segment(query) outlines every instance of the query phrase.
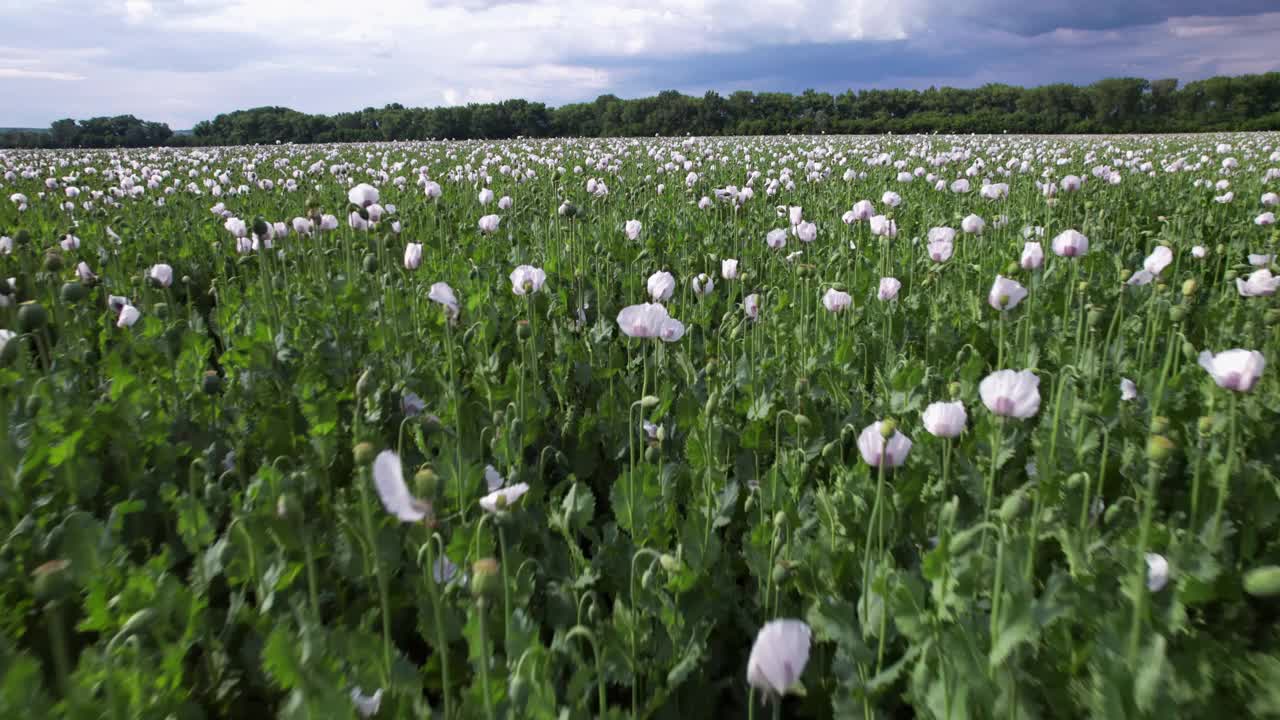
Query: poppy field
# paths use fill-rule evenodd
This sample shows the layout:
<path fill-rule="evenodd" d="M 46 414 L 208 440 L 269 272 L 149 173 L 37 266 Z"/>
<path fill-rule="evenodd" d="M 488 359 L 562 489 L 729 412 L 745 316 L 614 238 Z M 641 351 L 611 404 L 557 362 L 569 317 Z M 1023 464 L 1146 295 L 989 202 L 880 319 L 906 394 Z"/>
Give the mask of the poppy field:
<path fill-rule="evenodd" d="M 1223 134 L 1174 136 L 830 136 L 486 141 L 0 153 L 0 717 L 210 719 L 215 718 L 1115 718 L 1280 716 L 1280 396 L 1275 213 L 1280 210 L 1280 135 Z"/>

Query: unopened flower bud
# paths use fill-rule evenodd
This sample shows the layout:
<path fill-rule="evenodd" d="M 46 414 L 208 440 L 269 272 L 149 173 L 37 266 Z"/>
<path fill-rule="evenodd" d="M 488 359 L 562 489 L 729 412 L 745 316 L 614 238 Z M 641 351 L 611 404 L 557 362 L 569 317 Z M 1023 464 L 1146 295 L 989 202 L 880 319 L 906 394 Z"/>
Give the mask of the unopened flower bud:
<path fill-rule="evenodd" d="M 367 465 L 373 462 L 376 454 L 374 446 L 368 442 L 360 442 L 353 447 L 353 456 L 354 460 L 357 465 Z"/>
<path fill-rule="evenodd" d="M 1168 438 L 1163 435 L 1153 435 L 1148 439 L 1147 448 L 1147 454 L 1149 461 L 1157 463 L 1162 462 L 1168 459 L 1176 448 L 1175 444 Z"/>

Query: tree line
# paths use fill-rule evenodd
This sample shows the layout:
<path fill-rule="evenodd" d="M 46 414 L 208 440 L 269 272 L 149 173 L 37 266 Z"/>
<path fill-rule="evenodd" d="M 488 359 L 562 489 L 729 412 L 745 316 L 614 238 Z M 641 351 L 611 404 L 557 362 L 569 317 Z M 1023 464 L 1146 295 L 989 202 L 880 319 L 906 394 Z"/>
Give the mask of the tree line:
<path fill-rule="evenodd" d="M 167 125 L 126 117 L 55 121 L 48 132 L 0 132 L 0 147 L 119 147 L 341 142 L 442 139 L 491 139 L 516 137 L 726 135 L 809 133 L 1146 133 L 1227 130 L 1280 130 L 1280 73 L 1211 78 L 1180 85 L 1176 79 L 1109 78 L 1089 85 L 1053 84 L 1027 88 L 993 83 L 969 90 L 947 87 L 922 90 L 852 90 L 837 94 L 807 90 L 798 94 L 738 91 L 725 96 L 710 90 L 700 98 L 666 90 L 653 97 L 625 100 L 609 93 L 591 101 L 554 107 L 519 99 L 436 108 L 407 108 L 399 104 L 331 115 L 309 114 L 282 107 L 262 107 L 222 114 L 197 124 L 190 134 L 174 134 Z"/>

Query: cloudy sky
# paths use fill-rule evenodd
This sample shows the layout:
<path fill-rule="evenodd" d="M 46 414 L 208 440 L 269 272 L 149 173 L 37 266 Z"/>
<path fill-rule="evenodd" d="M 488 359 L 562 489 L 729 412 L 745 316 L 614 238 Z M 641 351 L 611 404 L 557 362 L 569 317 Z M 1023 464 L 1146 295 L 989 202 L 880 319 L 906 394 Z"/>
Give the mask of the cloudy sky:
<path fill-rule="evenodd" d="M 131 113 L 181 130 L 221 112 L 263 105 L 282 105 L 309 112 L 334 112 L 398 102 L 408 106 L 429 106 L 522 97 L 555 104 L 590 99 L 607 92 L 631 98 L 670 88 L 694 94 L 714 90 L 839 90 L 878 87 L 977 86 L 991 81 L 1027 85 L 1064 81 L 1086 83 L 1108 76 L 1175 77 L 1185 81 L 1214 75 L 1280 71 L 1280 0 L 680 0 L 68 0 L 0 0 L 0 126 L 44 126 L 58 118 Z"/>

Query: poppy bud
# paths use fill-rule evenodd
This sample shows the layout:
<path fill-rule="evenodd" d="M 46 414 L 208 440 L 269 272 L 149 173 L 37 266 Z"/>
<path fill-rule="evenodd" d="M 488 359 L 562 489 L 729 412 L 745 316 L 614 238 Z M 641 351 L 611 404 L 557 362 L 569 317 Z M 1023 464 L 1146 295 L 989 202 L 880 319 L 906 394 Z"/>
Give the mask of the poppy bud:
<path fill-rule="evenodd" d="M 21 304 L 17 317 L 19 330 L 23 333 L 29 333 L 47 326 L 48 314 L 44 307 L 35 301 L 28 301 Z"/>
<path fill-rule="evenodd" d="M 754 493 L 749 495 L 744 503 L 744 511 L 750 513 L 754 508 L 756 502 L 756 498 Z"/>
<path fill-rule="evenodd" d="M 708 416 L 714 412 L 715 408 L 719 401 L 719 395 L 718 391 L 712 391 L 709 395 L 704 410 L 704 411 Z"/>
<path fill-rule="evenodd" d="M 660 402 L 658 397 L 651 395 L 645 395 L 640 401 L 641 408 L 648 409 L 657 406 Z"/>
<path fill-rule="evenodd" d="M 1085 483 L 1088 477 L 1086 473 L 1080 472 L 1076 472 L 1069 476 L 1066 484 L 1068 489 L 1075 490 Z"/>
<path fill-rule="evenodd" d="M 1188 314 L 1188 310 L 1186 306 L 1180 305 L 1179 306 L 1175 306 L 1170 309 L 1170 318 L 1173 322 L 1178 323 L 1183 322 L 1186 318 Z"/>
<path fill-rule="evenodd" d="M 961 383 L 954 381 L 948 384 L 948 389 L 950 397 L 954 399 L 960 396 L 962 389 Z"/>
<path fill-rule="evenodd" d="M 840 453 L 841 447 L 838 439 L 825 444 L 822 450 L 822 455 L 824 459 L 833 464 L 840 461 Z"/>
<path fill-rule="evenodd" d="M 374 446 L 368 442 L 360 442 L 353 447 L 353 458 L 357 465 L 367 465 L 372 463 L 376 454 Z"/>
<path fill-rule="evenodd" d="M 1007 497 L 1002 503 L 999 509 L 998 514 L 999 519 L 1006 524 L 1012 522 L 1021 516 L 1026 507 L 1026 499 L 1023 490 L 1020 488 Z"/>
<path fill-rule="evenodd" d="M 1243 584 L 1245 592 L 1256 597 L 1272 597 L 1280 594 L 1280 566 L 1273 565 L 1255 568 L 1247 572 L 1244 577 Z"/>
<path fill-rule="evenodd" d="M 645 448 L 644 457 L 645 461 L 651 463 L 655 463 L 659 461 L 661 454 L 658 448 L 653 446 Z"/>
<path fill-rule="evenodd" d="M 1159 463 L 1168 459 L 1176 447 L 1174 443 L 1164 435 L 1152 435 L 1149 439 L 1147 445 L 1147 456 L 1150 462 Z"/>
<path fill-rule="evenodd" d="M 1127 282 L 1131 275 L 1131 271 L 1126 268 L 1121 270 L 1119 274 L 1119 278 L 1121 282 Z"/>
<path fill-rule="evenodd" d="M 1197 358 L 1197 353 L 1193 344 L 1188 341 L 1184 341 L 1182 344 L 1182 351 L 1184 358 L 1190 361 L 1195 361 Z"/>
<path fill-rule="evenodd" d="M 84 299 L 88 295 L 88 290 L 84 285 L 77 281 L 64 283 L 60 289 L 60 296 L 64 302 L 74 303 Z"/>
<path fill-rule="evenodd" d="M 506 415 L 504 410 L 500 409 L 494 411 L 492 418 L 492 424 L 496 426 L 500 426 L 505 424 Z"/>
<path fill-rule="evenodd" d="M 1225 254 L 1227 249 L 1225 244 L 1220 243 L 1216 246 L 1215 250 L 1218 255 L 1222 255 Z"/>
<path fill-rule="evenodd" d="M 53 250 L 49 250 L 45 256 L 43 266 L 46 271 L 53 272 L 58 272 L 64 267 L 63 258 L 60 252 Z"/>
<path fill-rule="evenodd" d="M 810 421 L 806 415 L 800 414 L 796 414 L 794 417 L 795 423 L 801 428 L 806 428 L 810 425 Z"/>
<path fill-rule="evenodd" d="M 70 589 L 70 580 L 67 568 L 71 565 L 68 560 L 57 559 L 44 563 L 32 571 L 33 581 L 33 593 L 37 599 L 46 602 L 51 602 L 61 599 Z"/>
<path fill-rule="evenodd" d="M 774 517 L 774 526 L 777 528 L 781 528 L 785 526 L 787 521 L 787 514 L 783 511 L 778 511 Z"/>
<path fill-rule="evenodd" d="M 1007 276 L 1012 276 L 1017 275 L 1021 268 L 1019 263 L 1015 261 L 1010 261 L 1006 266 L 1003 274 Z"/>
<path fill-rule="evenodd" d="M 1170 423 L 1168 418 L 1164 416 L 1156 416 L 1152 418 L 1150 425 L 1150 431 L 1155 434 L 1160 435 L 1164 434 L 1168 429 Z"/>
<path fill-rule="evenodd" d="M 205 372 L 201 382 L 201 388 L 204 393 L 208 395 L 216 395 L 220 393 L 222 389 L 222 378 L 218 375 L 216 371 L 210 370 Z"/>
<path fill-rule="evenodd" d="M 651 567 L 642 574 L 641 583 L 642 587 L 646 589 L 651 589 L 655 583 L 655 576 Z"/>
<path fill-rule="evenodd" d="M 1100 325 L 1103 318 L 1103 309 L 1099 307 L 1091 307 L 1088 312 L 1088 323 L 1090 328 L 1096 328 Z"/>
<path fill-rule="evenodd" d="M 1182 295 L 1189 298 L 1195 294 L 1198 288 L 1198 281 L 1194 278 L 1189 278 L 1183 282 L 1181 289 Z"/>
<path fill-rule="evenodd" d="M 439 478 L 430 466 L 419 469 L 414 476 L 415 495 L 420 498 L 435 498 L 439 484 Z"/>
<path fill-rule="evenodd" d="M 296 519 L 301 521 L 302 517 L 302 509 L 296 498 L 291 494 L 287 493 L 283 493 L 277 497 L 276 511 L 278 517 L 282 519 Z"/>
<path fill-rule="evenodd" d="M 1077 292 L 1082 293 L 1082 294 L 1088 291 L 1089 285 L 1087 281 L 1079 281 L 1077 284 Z"/>
<path fill-rule="evenodd" d="M 499 575 L 499 562 L 493 558 L 483 558 L 473 563 L 472 569 L 471 592 L 481 601 L 496 595 L 502 588 L 501 579 Z"/>
<path fill-rule="evenodd" d="M 377 268 L 377 257 L 371 253 L 367 253 L 363 258 L 362 265 L 365 272 L 372 273 L 376 272 Z"/>
<path fill-rule="evenodd" d="M 1109 525 L 1115 521 L 1118 515 L 1122 510 L 1123 506 L 1119 504 L 1112 504 L 1105 512 L 1103 518 L 1104 524 Z"/>
<path fill-rule="evenodd" d="M 1224 279 L 1228 282 L 1233 282 L 1237 278 L 1237 274 L 1235 270 L 1229 270 L 1224 273 Z"/>
<path fill-rule="evenodd" d="M 147 607 L 136 612 L 125 622 L 120 631 L 114 638 L 120 640 L 133 636 L 150 628 L 159 616 L 159 612 L 155 608 Z"/>
<path fill-rule="evenodd" d="M 367 368 L 363 371 L 358 380 L 356 386 L 356 393 L 358 397 L 362 397 L 367 396 L 372 387 L 373 381 L 372 374 L 372 369 Z"/>
<path fill-rule="evenodd" d="M 680 560 L 674 556 L 668 553 L 665 553 L 660 556 L 659 561 L 664 570 L 669 573 L 674 573 L 679 571 L 681 567 Z"/>
<path fill-rule="evenodd" d="M 526 340 L 530 338 L 532 334 L 531 325 L 527 319 L 521 319 L 516 322 L 517 336 L 519 340 Z"/>
<path fill-rule="evenodd" d="M 887 439 L 892 438 L 896 430 L 896 421 L 892 418 L 885 418 L 880 425 L 880 433 L 883 439 Z"/>

